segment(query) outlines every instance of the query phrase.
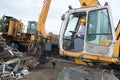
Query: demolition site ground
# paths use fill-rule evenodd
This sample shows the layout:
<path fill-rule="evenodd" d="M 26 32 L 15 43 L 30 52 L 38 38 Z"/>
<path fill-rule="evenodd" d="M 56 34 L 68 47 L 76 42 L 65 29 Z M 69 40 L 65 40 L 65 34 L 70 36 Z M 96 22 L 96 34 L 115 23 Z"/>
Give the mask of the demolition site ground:
<path fill-rule="evenodd" d="M 75 65 L 76 64 L 68 63 L 60 62 L 56 62 L 56 65 L 54 69 L 52 63 L 48 62 L 50 63 L 44 64 L 46 65 L 41 65 L 41 64 L 36 67 L 32 70 L 31 69 L 30 74 L 25 78 L 21 80 L 56 80 L 56 79 L 58 75 L 63 69 L 63 68 L 68 67 L 74 67 Z"/>

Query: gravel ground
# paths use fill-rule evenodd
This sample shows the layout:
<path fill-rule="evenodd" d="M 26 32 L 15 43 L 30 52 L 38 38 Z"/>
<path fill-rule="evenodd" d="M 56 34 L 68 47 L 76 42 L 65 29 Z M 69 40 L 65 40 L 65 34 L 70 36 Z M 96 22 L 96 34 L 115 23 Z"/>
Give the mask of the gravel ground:
<path fill-rule="evenodd" d="M 52 63 L 48 63 L 44 65 L 41 65 L 41 64 L 37 66 L 37 67 L 30 71 L 30 74 L 25 78 L 21 80 L 56 80 L 56 78 L 60 71 L 61 72 L 62 71 L 64 67 L 74 67 L 75 65 L 75 64 L 60 62 L 56 62 L 56 66 L 57 67 L 53 68 Z"/>

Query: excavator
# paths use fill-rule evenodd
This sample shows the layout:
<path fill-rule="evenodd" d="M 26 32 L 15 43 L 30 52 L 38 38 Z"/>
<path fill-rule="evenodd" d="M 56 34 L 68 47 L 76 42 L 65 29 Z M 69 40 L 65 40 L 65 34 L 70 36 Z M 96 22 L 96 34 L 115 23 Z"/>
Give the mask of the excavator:
<path fill-rule="evenodd" d="M 74 57 L 75 59 L 75 63 L 78 64 L 82 64 L 80 63 L 86 64 L 86 62 L 103 62 L 111 64 L 111 63 L 120 65 L 120 20 L 116 29 L 115 28 L 113 24 L 113 20 L 111 12 L 110 7 L 108 4 L 108 2 L 106 2 L 104 6 L 101 6 L 99 2 L 96 0 L 79 0 L 81 7 L 79 8 L 74 8 L 70 7 L 68 11 L 62 16 L 62 25 L 60 30 L 59 39 L 59 53 L 60 55 Z M 45 23 L 50 5 L 51 1 L 52 0 L 44 0 L 43 8 L 41 13 L 40 14 L 37 28 L 38 30 L 44 38 L 48 38 L 47 37 L 45 29 Z M 86 20 L 85 30 L 85 34 L 84 39 L 79 38 L 79 37 L 74 40 L 74 48 L 72 51 L 70 48 L 71 39 L 72 39 L 74 32 L 75 31 L 79 29 L 79 21 L 83 16 Z M 82 63 L 81 61 L 82 59 Z"/>
<path fill-rule="evenodd" d="M 113 20 L 111 12 L 110 7 L 107 2 L 106 2 L 104 6 L 101 6 L 99 2 L 96 0 L 79 0 L 81 7 L 79 8 L 75 8 L 69 7 L 69 9 L 61 18 L 63 22 L 62 23 L 59 34 L 59 54 L 62 56 L 67 56 L 73 58 L 74 58 L 74 63 L 78 64 L 79 65 L 86 65 L 88 66 L 83 66 L 68 68 L 64 68 L 60 74 L 58 75 L 58 79 L 55 80 L 78 80 L 78 79 L 83 80 L 119 80 L 120 78 L 118 73 L 120 73 L 112 69 L 116 68 L 119 69 L 120 61 L 120 20 L 115 30 L 112 19 Z M 51 1 L 52 0 L 44 0 L 44 2 L 42 10 L 39 17 L 37 29 L 41 34 L 44 40 L 45 39 L 49 39 L 46 34 L 45 27 L 45 23 L 50 5 Z M 70 46 L 73 36 L 74 36 L 74 32 L 79 30 L 79 25 L 80 19 L 84 17 L 86 19 L 84 40 L 83 38 L 77 37 L 74 40 L 74 49 L 70 49 L 71 45 Z M 44 44 L 41 55 L 42 54 L 44 56 L 41 56 L 42 60 L 45 58 Z M 109 70 L 106 70 L 106 68 L 109 68 Z"/>
<path fill-rule="evenodd" d="M 36 25 L 37 27 L 37 22 L 33 21 L 28 21 L 28 28 L 26 33 L 24 32 L 23 31 L 24 27 L 25 27 L 22 21 L 15 18 L 11 16 L 9 16 L 3 15 L 2 20 L 3 20 L 2 29 L 1 27 L 2 37 L 6 39 L 6 41 L 10 43 L 10 42 L 14 42 L 13 41 L 23 45 L 25 46 L 23 50 L 22 51 L 22 52 L 26 51 L 25 52 L 27 51 L 27 47 L 30 48 L 28 46 L 30 42 L 34 40 L 35 39 L 37 35 L 37 31 L 35 29 Z M 28 50 L 29 52 L 29 49 Z"/>
<path fill-rule="evenodd" d="M 17 19 L 13 17 L 9 16 L 4 16 L 6 15 L 3 16 L 4 24 L 2 25 L 3 27 L 3 31 L 1 31 L 5 34 L 13 36 L 17 36 L 17 32 L 18 33 L 22 32 L 23 23 Z"/>

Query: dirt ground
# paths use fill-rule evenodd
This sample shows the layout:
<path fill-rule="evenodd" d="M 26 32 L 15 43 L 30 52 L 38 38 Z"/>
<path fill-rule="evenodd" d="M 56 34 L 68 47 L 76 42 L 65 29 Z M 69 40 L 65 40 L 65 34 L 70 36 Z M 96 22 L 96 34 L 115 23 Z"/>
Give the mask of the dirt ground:
<path fill-rule="evenodd" d="M 57 67 L 53 68 L 52 63 L 48 62 L 50 63 L 48 63 L 44 65 L 41 64 L 37 66 L 37 67 L 30 71 L 30 73 L 27 77 L 27 78 L 21 80 L 56 80 L 56 78 L 60 71 L 61 72 L 62 71 L 64 67 L 74 67 L 75 65 L 76 64 L 68 63 L 60 62 L 56 62 L 56 66 Z"/>
<path fill-rule="evenodd" d="M 25 76 L 27 77 L 21 80 L 57 80 L 58 74 L 65 68 L 75 67 L 79 67 L 80 65 L 79 66 L 72 63 L 60 62 L 56 61 L 56 66 L 54 69 L 52 63 L 50 62 L 44 65 L 40 64 L 32 70 L 31 70 L 29 75 L 27 76 Z M 116 75 L 119 76 L 120 74 Z M 111 78 L 110 80 L 112 80 Z M 119 80 L 120 78 L 118 79 Z"/>

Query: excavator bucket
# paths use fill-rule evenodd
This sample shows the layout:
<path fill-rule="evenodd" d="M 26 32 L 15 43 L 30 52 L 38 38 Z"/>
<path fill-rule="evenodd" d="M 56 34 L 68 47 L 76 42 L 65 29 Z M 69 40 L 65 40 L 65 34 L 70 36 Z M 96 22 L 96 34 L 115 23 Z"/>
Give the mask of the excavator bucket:
<path fill-rule="evenodd" d="M 79 0 L 81 7 L 87 7 L 98 6 L 99 4 L 100 3 L 96 0 Z"/>
<path fill-rule="evenodd" d="M 39 16 L 38 22 L 37 29 L 41 34 L 44 38 L 47 38 L 45 27 L 45 22 L 47 17 L 48 11 L 50 6 L 51 0 L 44 0 L 44 2 L 42 10 Z"/>

